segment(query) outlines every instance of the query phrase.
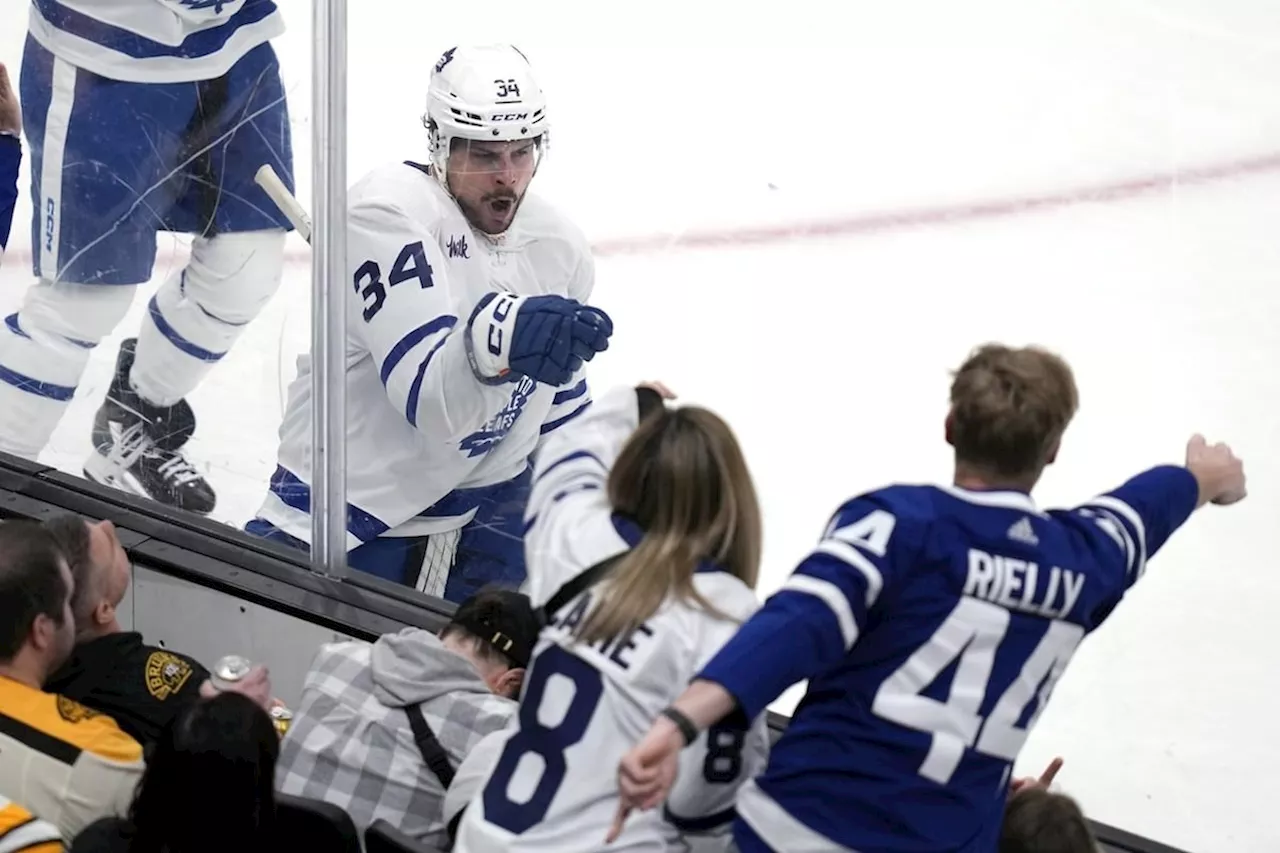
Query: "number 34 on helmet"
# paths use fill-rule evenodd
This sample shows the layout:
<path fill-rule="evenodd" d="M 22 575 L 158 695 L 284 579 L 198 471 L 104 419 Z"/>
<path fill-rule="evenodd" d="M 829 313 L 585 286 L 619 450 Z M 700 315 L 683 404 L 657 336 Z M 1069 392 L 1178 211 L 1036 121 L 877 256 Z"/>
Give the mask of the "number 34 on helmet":
<path fill-rule="evenodd" d="M 443 182 L 446 177 L 449 154 L 454 139 L 497 142 L 537 139 L 540 157 L 545 157 L 550 139 L 545 97 L 525 56 L 514 46 L 502 44 L 452 47 L 443 54 L 434 67 L 428 87 L 426 110 L 423 121 L 428 131 L 431 162 L 436 176 Z"/>

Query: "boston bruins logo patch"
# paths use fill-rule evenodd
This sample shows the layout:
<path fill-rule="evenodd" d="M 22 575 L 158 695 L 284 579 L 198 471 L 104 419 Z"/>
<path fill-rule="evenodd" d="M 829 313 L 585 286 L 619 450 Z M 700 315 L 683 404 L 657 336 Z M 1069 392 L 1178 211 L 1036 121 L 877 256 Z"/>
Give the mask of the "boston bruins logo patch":
<path fill-rule="evenodd" d="M 192 668 L 188 662 L 177 656 L 167 652 L 155 651 L 148 657 L 145 667 L 145 681 L 149 693 L 158 700 L 163 701 L 179 691 L 191 676 Z"/>
<path fill-rule="evenodd" d="M 78 723 L 100 715 L 99 713 L 72 700 L 59 695 L 56 699 L 56 705 L 59 715 L 69 723 Z"/>

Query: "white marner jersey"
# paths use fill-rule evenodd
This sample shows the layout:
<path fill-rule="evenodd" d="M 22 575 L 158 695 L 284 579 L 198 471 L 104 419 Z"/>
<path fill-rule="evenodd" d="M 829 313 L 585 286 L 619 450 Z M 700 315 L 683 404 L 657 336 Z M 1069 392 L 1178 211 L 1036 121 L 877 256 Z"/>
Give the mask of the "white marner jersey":
<path fill-rule="evenodd" d="M 738 789 L 766 767 L 769 744 L 766 716 L 712 727 L 681 753 L 678 779 L 663 808 L 630 815 L 619 838 L 606 848 L 604 841 L 618 809 L 617 767 L 624 754 L 642 738 L 660 711 L 675 700 L 691 679 L 738 629 L 740 623 L 716 617 L 693 604 L 670 598 L 632 634 L 588 646 L 575 641 L 569 634 L 589 613 L 600 586 L 587 588 L 548 616 L 525 679 L 519 713 L 501 734 L 506 742 L 484 787 L 470 799 L 459 825 L 455 853 L 614 851 L 663 851 L 691 844 L 699 849 L 727 849 Z M 544 607 L 561 587 L 590 568 L 633 547 L 643 534 L 633 522 L 611 511 L 606 486 L 609 469 L 638 422 L 638 402 L 633 388 L 620 388 L 600 397 L 583 416 L 548 438 L 537 459 L 526 524 L 527 590 L 535 606 Z M 723 613 L 743 622 L 759 607 L 755 593 L 738 578 L 707 564 L 694 575 L 695 589 Z"/>
<path fill-rule="evenodd" d="M 594 285 L 594 262 L 585 235 L 537 195 L 527 192 L 510 228 L 496 239 L 475 233 L 456 204 L 423 165 L 396 163 L 377 168 L 352 187 L 348 195 L 348 339 L 346 344 L 348 548 L 382 536 L 424 535 L 462 527 L 473 515 L 487 488 L 523 474 L 540 439 L 585 409 L 590 402 L 584 366 L 565 386 L 555 387 L 523 378 L 491 386 L 475 378 L 466 350 L 467 325 L 479 300 L 490 292 L 509 292 L 524 296 L 553 294 L 588 302 Z M 311 356 L 298 358 L 298 376 L 289 387 L 286 411 L 279 432 L 278 465 L 259 516 L 304 542 L 310 542 L 312 393 Z"/>
<path fill-rule="evenodd" d="M 250 50 L 284 33 L 284 21 L 273 0 L 31 0 L 28 31 L 34 40 L 57 57 L 77 67 L 109 79 L 143 83 L 172 83 L 211 80 L 223 75 Z"/>

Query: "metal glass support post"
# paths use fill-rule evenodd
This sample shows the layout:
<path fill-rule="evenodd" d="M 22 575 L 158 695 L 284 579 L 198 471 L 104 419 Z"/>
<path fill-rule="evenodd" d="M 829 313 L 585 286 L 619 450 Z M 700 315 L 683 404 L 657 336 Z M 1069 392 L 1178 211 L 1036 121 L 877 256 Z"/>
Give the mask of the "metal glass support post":
<path fill-rule="evenodd" d="M 312 122 L 313 155 L 312 320 L 311 339 L 313 403 L 311 509 L 311 570 L 333 577 L 346 577 L 346 404 L 345 363 L 346 320 L 346 236 L 347 6 L 346 0 L 313 0 L 313 22 L 314 28 Z"/>

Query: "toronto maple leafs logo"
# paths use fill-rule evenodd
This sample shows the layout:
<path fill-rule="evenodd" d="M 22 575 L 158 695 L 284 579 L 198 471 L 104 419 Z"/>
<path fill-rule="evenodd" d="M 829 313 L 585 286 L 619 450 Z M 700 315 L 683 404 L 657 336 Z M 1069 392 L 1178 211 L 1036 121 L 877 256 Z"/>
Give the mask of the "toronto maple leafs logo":
<path fill-rule="evenodd" d="M 465 259 L 469 258 L 469 249 L 465 235 L 450 237 L 447 246 L 449 258 L 459 257 Z"/>
<path fill-rule="evenodd" d="M 445 51 L 445 52 L 438 61 L 433 70 L 437 73 L 441 72 L 453 59 L 457 48 L 453 47 Z"/>
<path fill-rule="evenodd" d="M 512 429 L 537 386 L 532 379 L 522 375 L 513 391 L 510 399 L 504 407 L 478 430 L 462 440 L 459 445 L 460 450 L 466 451 L 470 458 L 487 453 L 501 441 Z"/>
<path fill-rule="evenodd" d="M 234 0 L 179 0 L 182 6 L 194 10 L 204 10 L 212 8 L 217 15 L 222 14 L 224 6 Z"/>

